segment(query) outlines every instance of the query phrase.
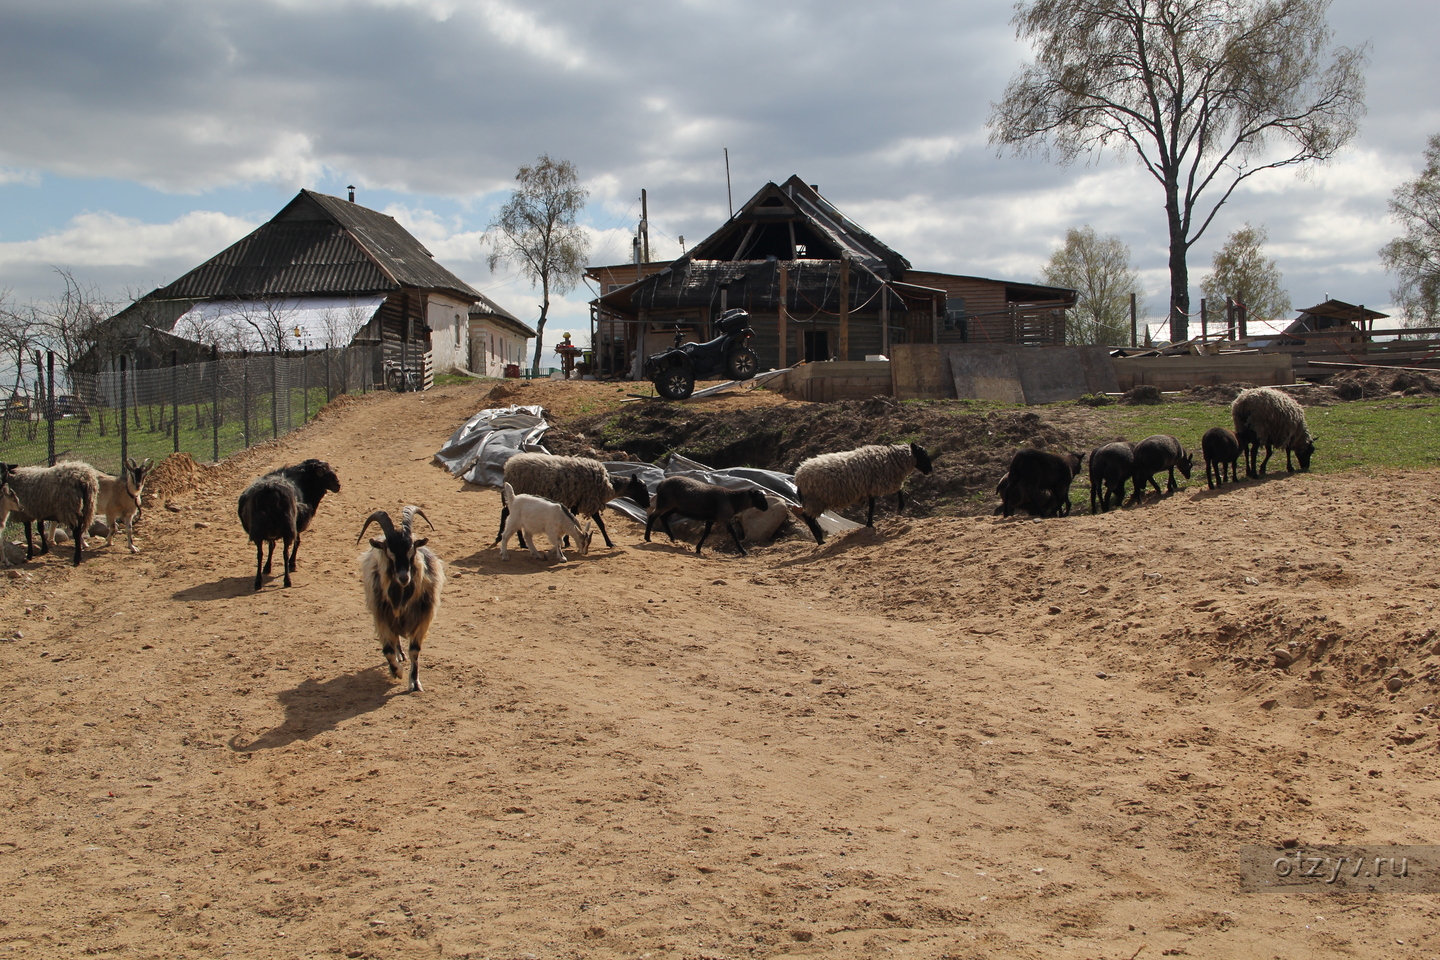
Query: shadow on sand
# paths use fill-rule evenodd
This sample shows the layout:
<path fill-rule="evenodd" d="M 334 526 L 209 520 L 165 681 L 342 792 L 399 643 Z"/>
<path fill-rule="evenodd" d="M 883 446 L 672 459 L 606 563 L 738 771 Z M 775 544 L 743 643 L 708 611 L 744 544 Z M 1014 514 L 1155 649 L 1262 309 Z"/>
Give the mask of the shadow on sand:
<path fill-rule="evenodd" d="M 385 703 L 391 690 L 398 689 L 389 678 L 386 668 L 377 666 L 324 681 L 306 679 L 299 686 L 279 694 L 278 698 L 285 711 L 285 718 L 276 728 L 262 734 L 250 743 L 243 743 L 239 734 L 231 738 L 229 745 L 234 752 L 247 753 L 278 748 L 334 730 L 341 722 L 377 709 Z"/>

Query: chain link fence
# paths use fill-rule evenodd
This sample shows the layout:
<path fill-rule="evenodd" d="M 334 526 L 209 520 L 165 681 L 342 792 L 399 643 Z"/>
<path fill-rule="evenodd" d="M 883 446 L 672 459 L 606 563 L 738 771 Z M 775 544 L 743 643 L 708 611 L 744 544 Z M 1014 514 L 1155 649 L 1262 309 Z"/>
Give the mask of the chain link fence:
<path fill-rule="evenodd" d="M 216 461 L 262 441 L 282 436 L 309 421 L 323 405 L 342 394 L 377 390 L 376 371 L 382 369 L 379 346 L 354 346 L 303 353 L 259 353 L 136 370 L 123 358 L 116 358 L 97 374 L 70 374 L 56 368 L 53 354 L 27 366 L 21 387 L 8 395 L 0 415 L 0 462 L 37 466 L 64 460 L 83 460 L 106 472 L 117 473 L 127 457 L 160 459 L 182 450 L 200 461 Z"/>

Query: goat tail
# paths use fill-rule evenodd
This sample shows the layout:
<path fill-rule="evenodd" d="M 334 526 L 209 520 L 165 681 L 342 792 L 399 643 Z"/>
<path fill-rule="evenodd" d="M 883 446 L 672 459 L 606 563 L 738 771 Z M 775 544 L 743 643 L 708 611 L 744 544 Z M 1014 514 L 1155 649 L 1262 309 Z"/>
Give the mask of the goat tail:
<path fill-rule="evenodd" d="M 512 503 L 517 495 L 509 482 L 503 484 L 502 493 L 502 505 L 507 507 Z"/>

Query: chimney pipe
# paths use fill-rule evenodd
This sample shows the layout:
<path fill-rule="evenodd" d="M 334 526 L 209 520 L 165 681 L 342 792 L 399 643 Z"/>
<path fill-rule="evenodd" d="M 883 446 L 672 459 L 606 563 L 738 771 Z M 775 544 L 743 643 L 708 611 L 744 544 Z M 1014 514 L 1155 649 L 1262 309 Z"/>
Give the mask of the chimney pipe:
<path fill-rule="evenodd" d="M 355 185 L 348 185 L 348 198 L 349 202 L 355 202 Z"/>

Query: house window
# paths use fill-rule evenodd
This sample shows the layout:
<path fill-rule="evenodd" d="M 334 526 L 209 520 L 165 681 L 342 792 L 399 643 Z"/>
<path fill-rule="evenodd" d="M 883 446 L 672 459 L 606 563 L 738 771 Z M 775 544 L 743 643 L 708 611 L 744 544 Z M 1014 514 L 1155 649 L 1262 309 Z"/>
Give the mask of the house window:
<path fill-rule="evenodd" d="M 455 344 L 458 348 L 462 342 L 462 334 L 461 319 L 459 314 L 454 314 L 455 330 Z"/>
<path fill-rule="evenodd" d="M 959 332 L 964 340 L 967 331 L 968 323 L 968 317 L 965 306 L 965 299 L 961 297 L 951 297 L 946 300 L 943 324 L 943 330 L 947 332 Z"/>

